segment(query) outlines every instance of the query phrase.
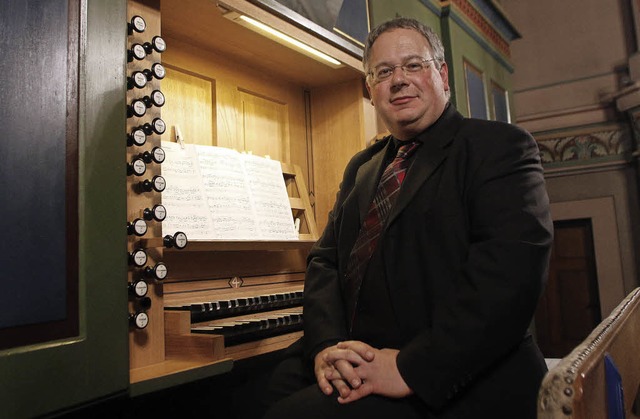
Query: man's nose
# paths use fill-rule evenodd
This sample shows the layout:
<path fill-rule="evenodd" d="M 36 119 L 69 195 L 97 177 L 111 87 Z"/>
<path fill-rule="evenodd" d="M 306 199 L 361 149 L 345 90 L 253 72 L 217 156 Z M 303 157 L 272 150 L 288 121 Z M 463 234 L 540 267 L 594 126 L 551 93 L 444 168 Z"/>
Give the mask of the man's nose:
<path fill-rule="evenodd" d="M 393 86 L 402 85 L 406 84 L 406 74 L 404 70 L 401 66 L 395 66 L 392 71 L 391 82 Z"/>

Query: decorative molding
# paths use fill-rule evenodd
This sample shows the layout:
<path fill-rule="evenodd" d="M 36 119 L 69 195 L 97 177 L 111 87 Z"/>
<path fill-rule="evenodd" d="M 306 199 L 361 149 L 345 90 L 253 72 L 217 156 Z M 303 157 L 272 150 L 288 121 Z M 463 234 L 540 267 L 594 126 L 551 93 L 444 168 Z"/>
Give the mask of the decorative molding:
<path fill-rule="evenodd" d="M 492 38 L 482 31 L 481 24 L 470 19 L 456 3 L 463 2 L 469 7 L 473 9 L 466 0 L 442 0 L 442 11 L 441 18 L 449 18 L 454 22 L 478 44 L 482 48 L 509 72 L 513 73 L 514 69 L 513 65 L 510 61 L 510 52 L 508 43 L 504 41 L 482 16 L 476 11 L 477 17 L 483 22 L 485 27 L 489 28 L 494 32 L 493 36 L 500 40 L 503 46 L 496 45 L 496 42 L 492 42 Z"/>
<path fill-rule="evenodd" d="M 620 128 L 586 133 L 574 134 L 541 139 L 537 139 L 543 164 L 547 167 L 558 166 L 569 166 L 598 164 L 608 161 L 627 160 L 632 151 L 632 141 L 628 131 Z"/>
<path fill-rule="evenodd" d="M 488 40 L 492 43 L 495 48 L 507 57 L 510 58 L 510 53 L 509 42 L 513 39 L 507 39 L 499 32 L 495 29 L 493 23 L 486 18 L 469 0 L 443 0 L 442 3 L 446 4 L 454 4 L 464 17 Z"/>
<path fill-rule="evenodd" d="M 473 3 L 477 10 L 485 16 L 486 20 L 490 22 L 495 29 L 509 42 L 522 37 L 522 36 L 512 23 L 501 5 L 495 0 L 468 0 Z"/>

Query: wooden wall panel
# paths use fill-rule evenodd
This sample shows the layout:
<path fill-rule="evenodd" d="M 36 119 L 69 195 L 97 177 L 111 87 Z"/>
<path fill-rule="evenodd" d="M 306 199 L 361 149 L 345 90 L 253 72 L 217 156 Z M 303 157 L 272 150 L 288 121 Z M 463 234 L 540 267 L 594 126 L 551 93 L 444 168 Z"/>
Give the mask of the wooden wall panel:
<path fill-rule="evenodd" d="M 318 231 L 322 231 L 326 225 L 328 213 L 333 206 L 345 166 L 353 155 L 364 148 L 366 143 L 364 135 L 364 110 L 362 98 L 362 83 L 359 78 L 333 86 L 330 90 L 321 88 L 312 90 L 311 95 L 311 111 L 313 147 L 314 188 L 315 200 L 315 214 Z"/>
<path fill-rule="evenodd" d="M 213 145 L 216 137 L 214 121 L 215 117 L 215 109 L 213 105 L 215 101 L 215 82 L 210 79 L 188 73 L 176 68 L 168 67 L 166 76 L 162 83 L 162 90 L 168 99 L 163 109 L 163 114 L 166 125 L 172 129 L 167 131 L 174 137 L 173 126 L 179 126 L 184 140 L 190 143 L 205 145 Z"/>
<path fill-rule="evenodd" d="M 289 138 L 287 105 L 247 92 L 241 92 L 243 126 L 244 150 L 251 151 L 254 155 L 269 156 L 273 159 L 285 162 L 289 162 Z"/>
<path fill-rule="evenodd" d="M 204 80 L 211 80 L 214 90 L 211 96 L 214 119 L 212 132 L 214 137 L 211 144 L 235 149 L 240 151 L 249 150 L 258 156 L 267 154 L 275 159 L 307 169 L 307 144 L 304 88 L 291 82 L 277 78 L 249 66 L 245 66 L 215 52 L 196 48 L 177 39 L 167 38 L 167 44 L 172 46 L 163 54 L 163 61 L 169 69 L 173 69 Z M 162 113 L 168 124 L 175 119 L 170 108 L 165 106 Z M 167 103 L 173 100 L 182 101 L 177 97 L 172 97 L 172 92 L 167 91 Z M 196 142 L 187 137 L 186 142 Z M 265 143 L 264 138 L 274 139 Z M 182 92 L 178 91 L 174 95 L 179 96 Z M 181 127 L 181 131 L 185 134 L 185 128 Z"/>

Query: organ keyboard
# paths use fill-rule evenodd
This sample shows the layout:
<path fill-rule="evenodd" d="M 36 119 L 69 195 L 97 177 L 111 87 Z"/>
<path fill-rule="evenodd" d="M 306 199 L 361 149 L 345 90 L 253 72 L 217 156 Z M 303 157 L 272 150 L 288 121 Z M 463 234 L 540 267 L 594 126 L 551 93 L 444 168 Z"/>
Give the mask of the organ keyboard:
<path fill-rule="evenodd" d="M 298 242 L 280 243 L 271 242 L 259 243 L 246 242 L 208 243 L 190 243 L 185 250 L 178 251 L 166 250 L 165 259 L 170 268 L 168 277 L 163 284 L 163 294 L 167 340 L 174 343 L 167 346 L 169 356 L 184 356 L 188 348 L 199 347 L 197 357 L 210 350 L 218 351 L 218 356 L 238 360 L 285 348 L 302 336 L 303 320 L 302 305 L 306 256 L 313 241 L 302 240 Z M 220 340 L 209 349 L 200 347 L 205 339 Z"/>
<path fill-rule="evenodd" d="M 297 307 L 293 310 L 271 313 L 262 313 L 254 315 L 250 317 L 244 317 L 237 318 L 232 321 L 228 320 L 194 324 L 191 329 L 192 333 L 215 334 L 220 334 L 224 336 L 224 342 L 227 347 L 239 344 L 258 340 L 293 332 L 301 331 L 303 327 L 303 316 L 301 307 Z"/>
<path fill-rule="evenodd" d="M 258 293 L 251 289 L 249 291 L 237 290 L 230 298 L 228 292 L 217 290 L 203 290 L 196 293 L 190 293 L 188 298 L 196 300 L 185 303 L 171 303 L 171 294 L 165 294 L 165 310 L 189 313 L 191 333 L 197 333 L 223 336 L 225 348 L 240 344 L 300 331 L 303 325 L 302 307 L 303 291 L 299 284 L 292 286 L 277 286 L 273 292 L 267 293 Z M 268 277 L 256 279 L 260 281 L 268 281 Z M 184 295 L 176 300 L 184 302 Z M 215 288 L 215 280 L 209 284 Z M 258 288 L 265 288 L 264 284 Z"/>
<path fill-rule="evenodd" d="M 255 295 L 250 295 L 223 300 L 196 302 L 183 306 L 165 306 L 165 309 L 172 310 L 186 310 L 190 312 L 191 322 L 200 322 L 204 321 L 254 313 L 274 310 L 282 308 L 290 308 L 302 305 L 303 291 L 285 291 L 271 294 Z"/>

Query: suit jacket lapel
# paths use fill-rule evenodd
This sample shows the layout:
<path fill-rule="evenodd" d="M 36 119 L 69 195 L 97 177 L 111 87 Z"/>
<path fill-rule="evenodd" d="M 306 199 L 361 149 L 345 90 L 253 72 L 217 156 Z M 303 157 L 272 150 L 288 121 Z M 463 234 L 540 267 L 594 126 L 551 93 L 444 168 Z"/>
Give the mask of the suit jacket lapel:
<path fill-rule="evenodd" d="M 416 138 L 423 143 L 418 149 L 413 157 L 414 161 L 407 173 L 406 181 L 401 190 L 396 203 L 385 225 L 385 229 L 409 203 L 422 184 L 429 178 L 446 157 L 447 153 L 447 148 L 462 124 L 463 118 L 457 111 L 453 105 L 449 105 L 439 120 Z M 377 186 L 379 173 L 383 170 L 382 166 L 389 149 L 393 147 L 393 140 L 388 136 L 387 144 L 376 153 L 365 163 L 361 165 L 356 174 L 355 185 L 362 185 L 358 189 L 357 202 L 361 226 L 367 214 Z"/>
<path fill-rule="evenodd" d="M 431 144 L 426 143 L 420 146 L 415 155 L 414 160 L 409 170 L 406 175 L 407 179 L 400 190 L 397 200 L 390 213 L 385 227 L 391 224 L 394 220 L 410 202 L 422 184 L 427 181 L 446 156 L 445 151 L 439 147 L 435 147 Z"/>
<path fill-rule="evenodd" d="M 378 179 L 378 175 L 381 171 L 385 159 L 384 158 L 392 144 L 391 138 L 389 137 L 387 145 L 377 153 L 368 161 L 359 167 L 356 176 L 355 185 L 362 185 L 359 189 L 357 198 L 359 214 L 359 225 L 362 225 L 369 209 L 372 199 L 377 187 Z"/>
<path fill-rule="evenodd" d="M 452 105 L 449 105 L 439 120 L 426 131 L 416 138 L 423 142 L 413 157 L 413 161 L 406 175 L 406 179 L 401 189 L 397 200 L 393 208 L 385 225 L 385 230 L 410 202 L 419 189 L 431 176 L 438 167 L 445 159 L 448 153 L 448 147 L 453 140 L 456 133 L 462 124 L 463 117 L 455 109 Z"/>

